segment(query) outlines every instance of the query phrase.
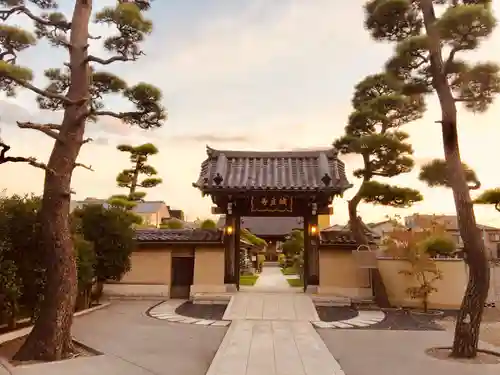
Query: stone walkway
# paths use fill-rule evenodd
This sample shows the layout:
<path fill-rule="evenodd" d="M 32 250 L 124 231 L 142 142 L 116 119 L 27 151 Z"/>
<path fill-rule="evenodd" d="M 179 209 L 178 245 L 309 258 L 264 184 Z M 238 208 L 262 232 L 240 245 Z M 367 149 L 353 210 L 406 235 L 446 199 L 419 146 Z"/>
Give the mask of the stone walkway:
<path fill-rule="evenodd" d="M 288 283 L 278 267 L 265 267 L 255 286 L 233 296 L 222 319 L 233 321 L 208 371 L 207 375 L 340 375 L 344 374 L 339 365 L 311 324 L 320 320 L 310 296 L 296 292 Z"/>
<path fill-rule="evenodd" d="M 239 320 L 243 319 L 250 320 L 273 320 L 302 321 L 311 322 L 320 320 L 310 296 L 304 294 L 286 293 L 249 293 L 238 293 L 232 298 L 230 303 L 227 308 L 223 318 L 225 320 Z"/>
<path fill-rule="evenodd" d="M 294 288 L 290 286 L 285 277 L 282 273 L 280 267 L 276 266 L 264 266 L 260 275 L 255 284 L 251 289 L 249 288 L 246 290 L 254 292 L 300 292 L 303 291 L 299 288 Z"/>
<path fill-rule="evenodd" d="M 308 321 L 261 321 L 239 320 L 232 323 L 206 375 L 343 375 L 344 373 L 337 362 L 330 353 L 324 343 Z"/>

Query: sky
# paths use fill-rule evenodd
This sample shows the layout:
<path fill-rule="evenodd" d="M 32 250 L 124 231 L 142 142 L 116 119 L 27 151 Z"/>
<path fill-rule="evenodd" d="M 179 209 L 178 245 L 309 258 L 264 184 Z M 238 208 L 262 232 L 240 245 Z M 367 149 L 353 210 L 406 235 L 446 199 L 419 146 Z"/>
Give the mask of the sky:
<path fill-rule="evenodd" d="M 154 30 L 143 46 L 145 54 L 137 62 L 121 63 L 104 67 L 132 84 L 145 81 L 154 84 L 162 90 L 169 118 L 161 129 L 146 131 L 132 128 L 115 119 L 103 118 L 96 124 L 88 124 L 86 132 L 95 141 L 82 147 L 78 162 L 93 166 L 94 172 L 76 168 L 72 182 L 76 200 L 91 197 L 105 198 L 123 192 L 115 183 L 116 173 L 129 166 L 127 156 L 116 150 L 116 145 L 124 143 L 136 145 L 147 142 L 153 142 L 161 152 L 149 160 L 158 171 L 164 183 L 148 191 L 147 200 L 164 200 L 171 207 L 184 210 L 189 220 L 209 217 L 212 203 L 190 184 L 197 180 L 202 161 L 206 158 L 206 145 L 219 149 L 283 150 L 303 148 L 327 148 L 341 135 L 352 108 L 350 102 L 354 86 L 366 76 L 381 72 L 395 45 L 374 42 L 364 28 L 363 0 L 340 1 L 322 0 L 182 0 L 156 0 L 147 16 L 154 22 Z M 425 200 L 408 209 L 391 209 L 365 204 L 360 205 L 359 212 L 366 222 L 383 220 L 388 216 L 421 213 L 455 214 L 452 191 L 444 188 L 428 188 L 417 180 L 418 166 L 432 159 L 443 157 L 440 127 L 434 122 L 441 117 L 436 97 L 428 96 L 428 110 L 424 118 L 403 127 L 410 134 L 417 166 L 414 172 L 391 179 L 391 183 L 420 189 Z M 472 114 L 459 109 L 459 134 L 463 160 L 477 172 L 484 188 L 500 187 L 498 139 L 500 135 L 500 99 L 484 114 Z M 43 161 L 47 160 L 53 145 L 51 138 L 35 131 L 16 129 L 16 121 L 31 120 L 39 122 L 57 121 L 58 114 L 39 110 L 32 94 L 24 89 L 14 98 L 6 98 L 0 94 L 0 133 L 3 140 L 12 146 L 12 155 L 34 156 Z M 43 171 L 21 164 L 3 164 L 0 188 L 12 193 L 42 193 Z M 35 84 L 44 87 L 43 70 L 51 67 L 60 67 L 67 59 L 64 50 L 57 50 L 42 41 L 19 56 L 19 63 L 31 67 L 36 75 Z M 344 155 L 349 180 L 355 185 L 342 198 L 335 198 L 332 224 L 347 222 L 347 201 L 355 192 L 360 183 L 350 173 L 360 165 L 359 158 Z M 478 51 L 463 57 L 500 62 L 500 27 Z M 500 214 L 491 207 L 478 206 L 475 211 L 479 222 L 500 226 Z M 110 110 L 126 108 L 126 102 L 114 97 L 105 102 Z M 106 27 L 93 25 L 92 34 L 106 36 L 114 31 Z M 106 57 L 100 46 L 103 40 L 94 40 L 90 52 Z M 61 10 L 71 15 L 72 0 L 61 0 Z M 25 19 L 17 16 L 12 22 L 25 27 L 31 24 Z M 113 0 L 99 0 L 99 6 L 113 5 Z M 495 13 L 500 16 L 500 4 L 495 2 Z"/>

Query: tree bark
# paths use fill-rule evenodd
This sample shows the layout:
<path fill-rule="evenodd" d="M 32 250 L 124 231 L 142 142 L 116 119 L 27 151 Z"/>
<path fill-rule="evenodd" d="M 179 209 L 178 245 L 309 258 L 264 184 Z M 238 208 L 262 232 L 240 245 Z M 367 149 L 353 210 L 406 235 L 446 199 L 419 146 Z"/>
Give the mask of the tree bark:
<path fill-rule="evenodd" d="M 369 245 L 369 242 L 365 233 L 363 225 L 357 214 L 357 208 L 362 198 L 360 193 L 362 185 L 356 194 L 348 203 L 349 223 L 351 232 L 358 245 Z M 370 273 L 370 279 L 373 290 L 375 302 L 379 307 L 386 308 L 390 307 L 390 303 L 384 283 L 378 268 L 369 269 Z M 363 183 L 368 180 L 364 179 Z"/>
<path fill-rule="evenodd" d="M 434 25 L 436 18 L 432 0 L 420 0 L 420 5 L 424 18 L 425 27 L 429 38 L 429 47 L 433 85 L 440 101 L 443 144 L 448 176 L 453 193 L 457 214 L 459 230 L 464 244 L 465 260 L 469 267 L 469 278 L 456 325 L 452 352 L 452 356 L 459 358 L 474 358 L 477 354 L 480 325 L 489 288 L 489 268 L 482 238 L 477 226 L 471 198 L 461 160 L 458 139 L 456 104 L 444 71 L 440 38 L 438 31 Z"/>
<path fill-rule="evenodd" d="M 71 177 L 83 140 L 88 104 L 81 100 L 89 97 L 89 67 L 86 61 L 87 56 L 88 30 L 92 7 L 92 0 L 76 0 L 73 12 L 69 51 L 71 83 L 67 95 L 70 100 L 82 103 L 66 106 L 60 132 L 61 139 L 55 142 L 48 164 L 48 169 L 45 176 L 44 192 L 39 217 L 41 224 L 41 246 L 47 271 L 47 278 L 40 313 L 31 332 L 23 345 L 15 356 L 16 361 L 36 360 L 49 361 L 59 360 L 69 356 L 73 349 L 71 334 L 71 328 L 75 303 L 78 291 L 74 248 L 69 225 L 69 208 L 71 192 Z"/>

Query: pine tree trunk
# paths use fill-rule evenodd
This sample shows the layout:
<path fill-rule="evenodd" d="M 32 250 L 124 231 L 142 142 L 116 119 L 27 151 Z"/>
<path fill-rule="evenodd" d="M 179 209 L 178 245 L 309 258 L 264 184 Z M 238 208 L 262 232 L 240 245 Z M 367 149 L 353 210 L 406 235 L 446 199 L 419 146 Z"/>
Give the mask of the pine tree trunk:
<path fill-rule="evenodd" d="M 443 70 L 443 61 L 439 33 L 434 24 L 436 20 L 432 0 L 420 0 L 420 6 L 424 17 L 424 21 L 429 40 L 429 47 L 433 85 L 439 98 L 442 115 L 441 119 L 443 144 L 448 176 L 453 193 L 457 214 L 459 230 L 464 244 L 465 260 L 469 268 L 469 279 L 457 321 L 456 326 L 452 352 L 452 356 L 459 358 L 474 358 L 477 354 L 480 326 L 489 287 L 489 268 L 482 238 L 476 222 L 468 185 L 465 176 L 460 155 L 457 128 L 457 118 L 456 105 L 446 76 Z"/>
<path fill-rule="evenodd" d="M 78 291 L 74 248 L 69 225 L 69 210 L 71 191 L 71 177 L 82 144 L 85 127 L 85 113 L 87 109 L 87 103 L 81 101 L 89 96 L 89 70 L 87 61 L 88 25 L 90 19 L 92 4 L 92 0 L 76 0 L 72 20 L 70 42 L 72 46 L 70 52 L 70 66 L 71 84 L 67 94 L 69 99 L 79 103 L 66 106 L 59 136 L 61 138 L 55 142 L 47 167 L 41 208 L 39 214 L 41 225 L 41 246 L 47 271 L 47 278 L 40 313 L 31 332 L 14 358 L 22 361 L 33 360 L 52 361 L 62 359 L 70 355 L 73 349 L 71 334 L 71 328 L 75 303 Z"/>
<path fill-rule="evenodd" d="M 369 242 L 365 233 L 363 225 L 357 214 L 357 207 L 361 200 L 361 196 L 359 193 L 361 189 L 358 192 L 348 203 L 349 223 L 351 232 L 358 245 L 369 245 Z M 384 283 L 378 268 L 369 269 L 370 273 L 370 279 L 374 295 L 375 302 L 379 307 L 386 308 L 390 307 L 390 303 Z"/>

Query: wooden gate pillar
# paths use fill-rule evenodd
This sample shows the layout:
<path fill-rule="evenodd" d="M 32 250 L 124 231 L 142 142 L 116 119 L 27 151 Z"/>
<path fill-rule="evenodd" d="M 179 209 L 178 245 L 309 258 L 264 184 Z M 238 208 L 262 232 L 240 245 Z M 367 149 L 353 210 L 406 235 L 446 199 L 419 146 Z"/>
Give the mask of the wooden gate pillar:
<path fill-rule="evenodd" d="M 319 284 L 319 239 L 318 216 L 315 214 L 304 217 L 304 289 L 305 291 L 310 287 L 317 287 Z"/>
<path fill-rule="evenodd" d="M 225 251 L 224 258 L 224 284 L 235 284 L 235 248 L 236 226 L 236 216 L 227 214 L 225 219 L 224 234 Z"/>
<path fill-rule="evenodd" d="M 233 222 L 235 222 L 234 229 L 234 267 L 234 285 L 235 283 L 238 291 L 240 287 L 240 260 L 241 256 L 240 247 L 240 242 L 241 222 L 241 218 L 238 214 Z"/>

